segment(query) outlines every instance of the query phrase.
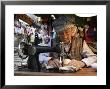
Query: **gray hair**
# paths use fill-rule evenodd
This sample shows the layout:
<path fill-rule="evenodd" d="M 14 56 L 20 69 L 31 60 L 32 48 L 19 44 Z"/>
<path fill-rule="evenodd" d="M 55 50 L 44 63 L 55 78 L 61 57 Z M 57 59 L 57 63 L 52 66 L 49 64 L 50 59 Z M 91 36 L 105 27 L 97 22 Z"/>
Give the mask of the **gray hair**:
<path fill-rule="evenodd" d="M 53 21 L 55 22 L 52 23 L 52 25 L 56 32 L 62 31 L 68 28 L 75 27 L 75 17 L 71 16 L 61 16 L 57 19 Z"/>
<path fill-rule="evenodd" d="M 78 29 L 77 28 L 74 24 L 65 24 L 67 25 L 58 26 L 54 28 L 56 31 L 57 32 L 63 31 L 69 28 L 74 28 Z M 74 30 L 75 29 L 73 29 L 73 30 Z"/>

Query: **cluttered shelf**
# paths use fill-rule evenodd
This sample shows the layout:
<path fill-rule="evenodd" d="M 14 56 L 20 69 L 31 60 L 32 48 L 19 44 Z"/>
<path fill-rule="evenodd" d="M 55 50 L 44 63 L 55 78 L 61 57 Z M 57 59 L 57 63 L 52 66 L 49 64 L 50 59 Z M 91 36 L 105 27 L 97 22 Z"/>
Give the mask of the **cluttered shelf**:
<path fill-rule="evenodd" d="M 82 69 L 76 72 L 72 73 L 49 73 L 45 72 L 47 73 L 41 72 L 26 72 L 18 71 L 13 74 L 16 76 L 97 76 L 97 73 L 95 69 L 91 68 L 82 68 Z"/>

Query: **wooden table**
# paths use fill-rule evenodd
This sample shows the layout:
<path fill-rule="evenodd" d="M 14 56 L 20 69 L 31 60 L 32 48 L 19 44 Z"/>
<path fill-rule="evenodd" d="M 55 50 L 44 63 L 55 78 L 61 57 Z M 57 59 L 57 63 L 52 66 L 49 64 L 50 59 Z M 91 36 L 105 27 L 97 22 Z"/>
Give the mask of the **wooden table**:
<path fill-rule="evenodd" d="M 91 68 L 82 68 L 82 69 L 74 73 L 51 73 L 37 72 L 23 72 L 19 71 L 14 73 L 15 76 L 97 76 L 97 73 L 95 69 Z"/>

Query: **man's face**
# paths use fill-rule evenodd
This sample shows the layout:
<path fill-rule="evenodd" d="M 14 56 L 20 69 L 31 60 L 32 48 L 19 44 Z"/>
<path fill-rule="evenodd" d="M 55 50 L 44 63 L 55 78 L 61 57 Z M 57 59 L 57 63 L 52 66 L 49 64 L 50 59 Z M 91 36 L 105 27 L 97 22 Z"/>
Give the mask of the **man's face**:
<path fill-rule="evenodd" d="M 61 31 L 58 33 L 61 41 L 65 43 L 69 43 L 71 41 L 71 37 L 75 35 L 76 31 L 76 27 L 69 27 L 67 28 L 62 31 Z"/>

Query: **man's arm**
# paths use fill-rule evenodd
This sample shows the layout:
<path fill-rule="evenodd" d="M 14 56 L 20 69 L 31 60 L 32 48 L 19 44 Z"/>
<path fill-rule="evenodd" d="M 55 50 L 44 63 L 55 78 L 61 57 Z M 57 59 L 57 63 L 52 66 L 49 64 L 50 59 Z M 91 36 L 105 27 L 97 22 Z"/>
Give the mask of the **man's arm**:
<path fill-rule="evenodd" d="M 83 47 L 83 53 L 82 54 L 84 58 L 82 60 L 86 65 L 88 67 L 92 65 L 92 64 L 97 62 L 97 58 L 96 54 L 93 53 L 91 49 L 90 49 L 85 41 L 84 40 Z"/>

